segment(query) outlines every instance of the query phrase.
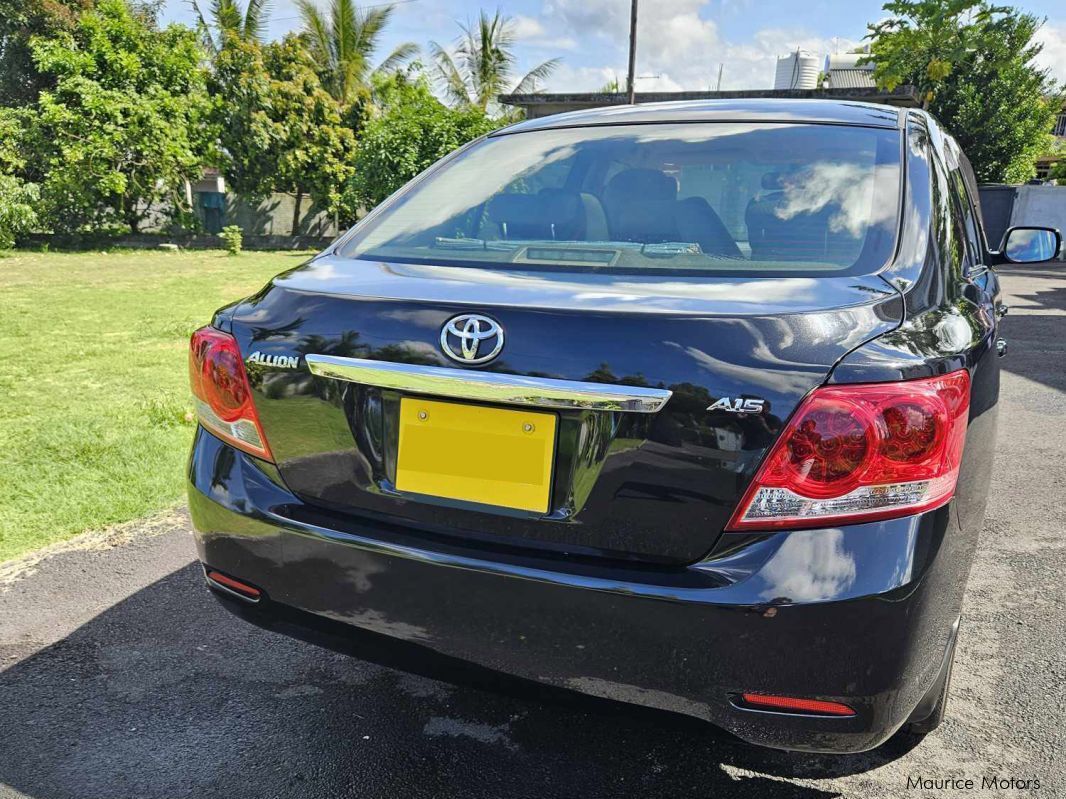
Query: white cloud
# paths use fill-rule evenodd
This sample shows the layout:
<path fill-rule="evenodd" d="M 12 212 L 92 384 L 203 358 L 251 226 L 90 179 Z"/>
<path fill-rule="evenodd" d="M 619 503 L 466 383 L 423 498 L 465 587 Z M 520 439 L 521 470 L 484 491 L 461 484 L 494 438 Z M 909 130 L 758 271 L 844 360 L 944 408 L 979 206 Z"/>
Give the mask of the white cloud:
<path fill-rule="evenodd" d="M 708 0 L 659 0 L 653 5 L 646 5 L 638 17 L 638 62 L 640 74 L 676 72 L 677 67 L 687 62 L 695 64 L 705 61 L 709 47 L 713 47 L 719 38 L 714 22 L 699 18 L 699 11 Z M 610 45 L 613 52 L 624 57 L 627 45 L 629 24 L 629 4 L 615 0 L 547 0 L 544 7 L 545 17 L 579 38 L 589 37 Z"/>
<path fill-rule="evenodd" d="M 724 64 L 722 89 L 754 89 L 771 87 L 777 58 L 799 47 L 820 55 L 845 50 L 858 44 L 857 40 L 816 36 L 804 30 L 781 28 L 761 29 L 746 43 L 724 41 L 715 22 L 700 15 L 709 5 L 709 0 L 659 0 L 653 5 L 646 5 L 638 17 L 638 75 L 648 76 L 638 80 L 637 89 L 645 91 L 703 90 L 713 88 L 717 80 L 719 64 Z M 542 17 L 546 31 L 563 30 L 583 42 L 591 39 L 605 49 L 605 56 L 614 62 L 600 66 L 560 70 L 550 82 L 549 89 L 557 91 L 577 91 L 599 88 L 616 72 L 624 77 L 629 21 L 629 4 L 615 0 L 545 0 Z"/>
<path fill-rule="evenodd" d="M 571 92 L 593 92 L 598 91 L 615 78 L 624 84 L 625 74 L 609 67 L 576 67 L 564 60 L 555 71 L 548 82 L 548 91 Z"/>
<path fill-rule="evenodd" d="M 1042 53 L 1037 57 L 1036 62 L 1040 67 L 1049 68 L 1053 77 L 1061 84 L 1066 84 L 1066 21 L 1054 23 L 1047 23 L 1041 28 L 1036 37 L 1044 46 Z"/>
<path fill-rule="evenodd" d="M 576 40 L 568 36 L 551 36 L 541 21 L 535 18 L 516 14 L 512 19 L 512 30 L 517 41 L 524 45 L 541 49 L 570 51 L 576 49 L 577 45 Z"/>
<path fill-rule="evenodd" d="M 531 17 L 520 15 L 516 15 L 512 20 L 513 32 L 517 40 L 522 40 L 544 36 L 545 29 L 542 23 L 538 20 Z"/>
<path fill-rule="evenodd" d="M 579 43 L 574 39 L 566 36 L 562 37 L 535 39 L 526 41 L 525 44 L 543 50 L 555 50 L 572 51 L 577 49 Z"/>
<path fill-rule="evenodd" d="M 628 29 L 629 4 L 612 0 L 544 0 L 543 13 L 546 18 L 562 23 L 567 30 L 579 34 L 586 33 L 595 34 L 613 39 L 625 34 Z"/>

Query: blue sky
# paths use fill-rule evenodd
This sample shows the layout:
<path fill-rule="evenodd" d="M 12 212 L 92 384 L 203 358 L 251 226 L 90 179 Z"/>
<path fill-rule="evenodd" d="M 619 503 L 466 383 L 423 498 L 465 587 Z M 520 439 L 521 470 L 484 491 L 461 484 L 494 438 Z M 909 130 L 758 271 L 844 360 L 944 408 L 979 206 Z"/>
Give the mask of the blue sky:
<path fill-rule="evenodd" d="M 638 49 L 638 90 L 712 89 L 720 64 L 724 64 L 722 89 L 770 88 L 776 56 L 800 46 L 820 55 L 854 46 L 864 36 L 866 23 L 882 17 L 881 3 L 854 0 L 641 0 Z M 602 86 L 614 73 L 624 77 L 630 0 L 510 0 L 497 3 L 503 13 L 513 18 L 519 41 L 516 51 L 523 71 L 546 59 L 560 56 L 562 64 L 545 87 L 551 91 L 588 91 Z M 473 19 L 481 7 L 493 10 L 498 6 L 467 0 L 396 0 L 393 22 L 383 38 L 380 58 L 400 42 L 411 41 L 423 46 L 431 39 L 447 45 L 458 35 L 457 21 Z M 1041 34 L 1045 47 L 1042 64 L 1051 67 L 1058 81 L 1066 83 L 1066 5 L 1060 0 L 1028 0 L 1017 5 L 1049 20 Z M 270 37 L 278 38 L 299 25 L 293 0 L 275 0 L 270 21 Z M 189 0 L 167 0 L 164 20 L 190 23 L 194 17 Z M 330 0 L 317 0 L 324 7 Z"/>

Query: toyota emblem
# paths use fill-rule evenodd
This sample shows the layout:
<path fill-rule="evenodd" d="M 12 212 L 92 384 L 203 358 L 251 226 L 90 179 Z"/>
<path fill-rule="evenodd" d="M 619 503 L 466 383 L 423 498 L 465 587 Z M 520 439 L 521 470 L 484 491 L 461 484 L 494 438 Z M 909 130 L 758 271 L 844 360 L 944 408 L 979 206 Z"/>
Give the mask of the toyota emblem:
<path fill-rule="evenodd" d="M 462 314 L 449 319 L 442 328 L 440 338 L 441 348 L 445 355 L 457 362 L 468 364 L 480 364 L 490 361 L 500 353 L 504 345 L 504 333 L 502 327 L 494 320 L 485 316 L 476 314 Z"/>

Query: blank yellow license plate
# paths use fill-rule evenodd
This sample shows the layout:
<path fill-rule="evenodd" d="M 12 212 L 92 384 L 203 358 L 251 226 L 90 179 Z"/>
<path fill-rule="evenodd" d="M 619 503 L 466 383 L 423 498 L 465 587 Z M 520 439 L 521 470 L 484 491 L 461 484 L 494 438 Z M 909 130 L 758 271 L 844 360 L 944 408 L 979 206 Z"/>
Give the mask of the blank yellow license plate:
<path fill-rule="evenodd" d="M 543 513 L 548 510 L 557 418 L 554 414 L 521 410 L 506 410 L 405 397 L 401 398 L 396 487 L 401 491 Z"/>

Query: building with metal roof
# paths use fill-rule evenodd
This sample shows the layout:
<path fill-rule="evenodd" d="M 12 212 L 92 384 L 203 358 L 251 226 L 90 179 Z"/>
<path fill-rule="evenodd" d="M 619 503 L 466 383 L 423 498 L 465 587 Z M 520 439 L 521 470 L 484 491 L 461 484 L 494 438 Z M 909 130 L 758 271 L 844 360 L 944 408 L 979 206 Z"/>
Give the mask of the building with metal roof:
<path fill-rule="evenodd" d="M 848 90 L 862 88 L 876 88 L 876 83 L 873 76 L 874 66 L 873 62 L 859 63 L 864 59 L 869 57 L 868 53 L 829 54 L 825 82 L 828 89 L 843 89 Z"/>

